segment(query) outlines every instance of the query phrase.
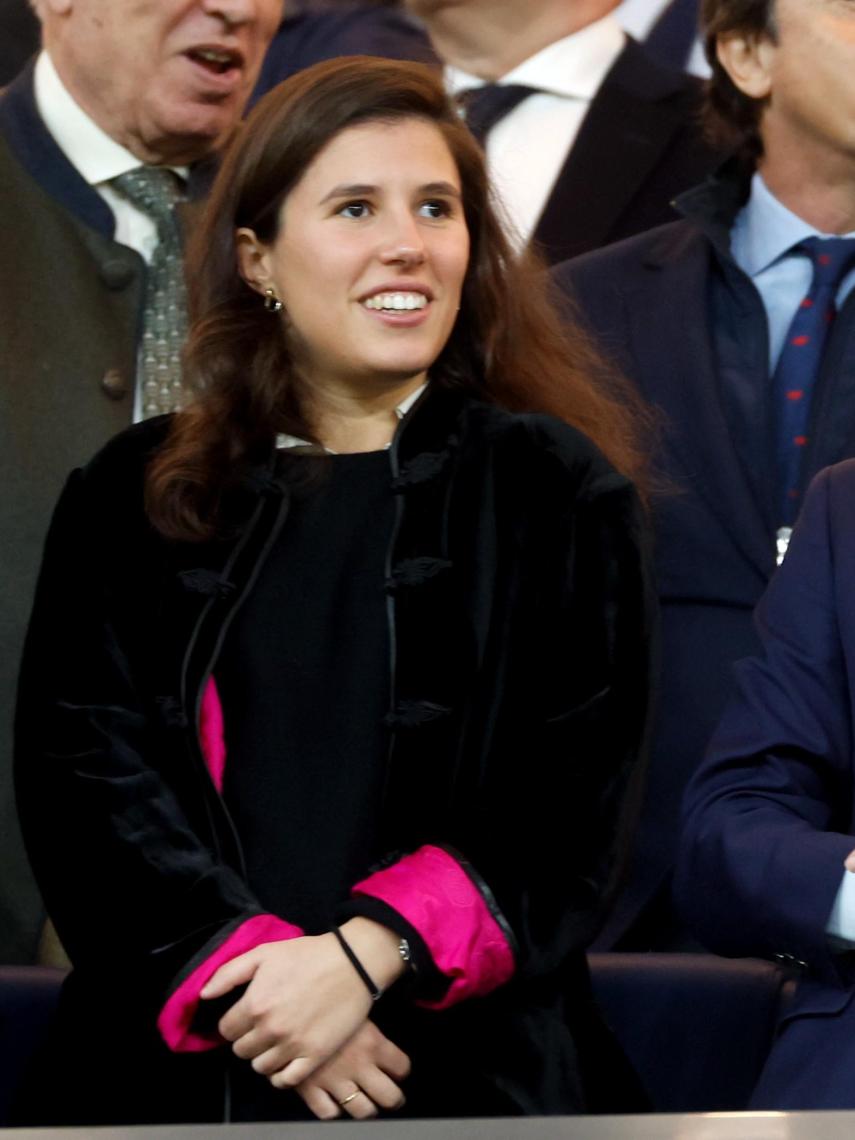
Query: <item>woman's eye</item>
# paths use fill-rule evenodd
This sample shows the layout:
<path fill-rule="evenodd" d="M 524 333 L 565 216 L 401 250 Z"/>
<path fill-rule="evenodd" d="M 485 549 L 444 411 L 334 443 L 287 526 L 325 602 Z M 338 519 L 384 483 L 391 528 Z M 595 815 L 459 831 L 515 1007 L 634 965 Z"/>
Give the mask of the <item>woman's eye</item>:
<path fill-rule="evenodd" d="M 439 200 L 430 200 L 421 204 L 419 211 L 423 216 L 431 218 L 440 218 L 447 217 L 450 212 L 450 208 L 447 202 Z"/>
<path fill-rule="evenodd" d="M 358 201 L 356 202 L 349 202 L 342 207 L 339 212 L 344 217 L 357 219 L 367 216 L 369 209 L 367 202 Z"/>

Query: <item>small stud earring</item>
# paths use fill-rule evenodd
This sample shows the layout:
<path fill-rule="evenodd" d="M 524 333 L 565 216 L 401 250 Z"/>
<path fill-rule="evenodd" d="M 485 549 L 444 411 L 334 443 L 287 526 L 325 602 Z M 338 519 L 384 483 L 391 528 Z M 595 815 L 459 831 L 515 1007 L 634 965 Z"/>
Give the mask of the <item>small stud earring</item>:
<path fill-rule="evenodd" d="M 272 288 L 266 288 L 264 294 L 264 298 L 263 302 L 265 310 L 270 313 L 279 313 L 283 308 L 283 302 L 278 297 Z"/>

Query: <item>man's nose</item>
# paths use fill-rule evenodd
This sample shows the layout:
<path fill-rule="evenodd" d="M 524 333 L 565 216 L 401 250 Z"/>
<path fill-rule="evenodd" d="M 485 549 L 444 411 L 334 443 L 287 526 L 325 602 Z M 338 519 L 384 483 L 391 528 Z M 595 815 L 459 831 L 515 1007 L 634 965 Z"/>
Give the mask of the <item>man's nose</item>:
<path fill-rule="evenodd" d="M 203 0 L 203 7 L 206 13 L 221 19 L 227 30 L 253 21 L 258 19 L 262 9 L 271 7 L 273 0 Z"/>

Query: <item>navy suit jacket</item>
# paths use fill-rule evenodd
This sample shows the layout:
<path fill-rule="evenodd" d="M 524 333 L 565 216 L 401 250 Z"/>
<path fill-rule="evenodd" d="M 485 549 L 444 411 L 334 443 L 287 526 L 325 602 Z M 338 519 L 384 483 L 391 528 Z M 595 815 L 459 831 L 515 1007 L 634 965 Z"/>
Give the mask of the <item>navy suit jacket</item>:
<path fill-rule="evenodd" d="M 756 612 L 762 653 L 737 665 L 737 689 L 715 734 L 707 757 L 686 793 L 684 837 L 676 882 L 677 899 L 706 944 L 728 955 L 775 955 L 795 963 L 804 974 L 754 1095 L 753 1107 L 772 1109 L 855 1108 L 855 1027 L 853 954 L 832 954 L 824 931 L 843 873 L 843 860 L 855 846 L 855 461 L 851 460 L 823 471 L 812 484 L 786 558 Z"/>
<path fill-rule="evenodd" d="M 571 298 L 577 315 L 662 417 L 655 459 L 670 485 L 654 502 L 656 578 L 662 616 L 662 668 L 648 788 L 637 837 L 630 881 L 599 941 L 602 947 L 614 946 L 669 878 L 675 857 L 680 803 L 684 787 L 699 763 L 729 693 L 732 661 L 757 650 L 751 614 L 775 568 L 774 488 L 765 474 L 769 466 L 766 392 L 768 343 L 762 303 L 751 282 L 733 265 L 726 291 L 733 328 L 723 333 L 742 342 L 746 373 L 729 378 L 744 400 L 737 409 L 725 398 L 724 378 L 711 296 L 717 257 L 709 236 L 698 223 L 684 219 L 558 267 L 556 281 Z M 838 317 L 826 357 L 828 370 L 816 397 L 805 479 L 824 466 L 855 454 L 855 298 L 850 298 Z"/>

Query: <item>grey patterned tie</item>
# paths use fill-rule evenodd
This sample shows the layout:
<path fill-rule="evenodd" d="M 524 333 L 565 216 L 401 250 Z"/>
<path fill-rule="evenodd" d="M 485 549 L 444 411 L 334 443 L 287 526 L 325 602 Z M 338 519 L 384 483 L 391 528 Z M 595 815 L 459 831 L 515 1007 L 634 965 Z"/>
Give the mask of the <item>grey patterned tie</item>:
<path fill-rule="evenodd" d="M 115 189 L 156 223 L 158 241 L 148 268 L 145 295 L 143 334 L 139 355 L 139 380 L 142 385 L 142 414 L 144 418 L 175 410 L 181 403 L 181 352 L 187 333 L 187 310 L 180 227 L 175 206 L 186 197 L 179 177 L 167 168 L 144 166 L 113 179 L 111 183 Z"/>

